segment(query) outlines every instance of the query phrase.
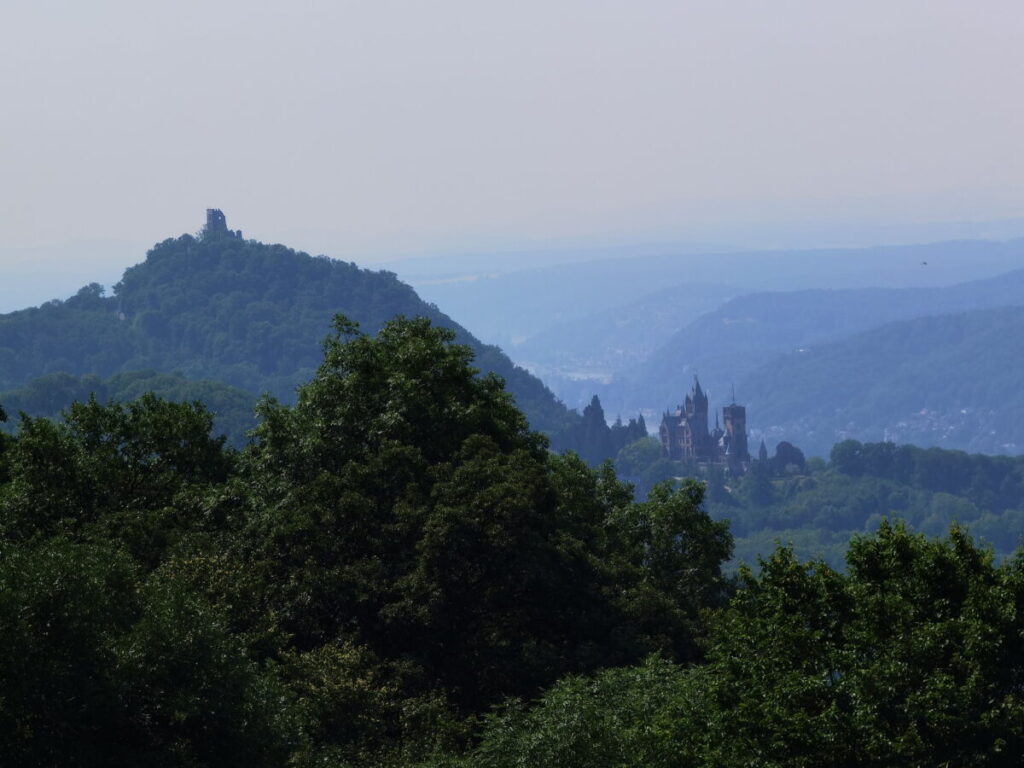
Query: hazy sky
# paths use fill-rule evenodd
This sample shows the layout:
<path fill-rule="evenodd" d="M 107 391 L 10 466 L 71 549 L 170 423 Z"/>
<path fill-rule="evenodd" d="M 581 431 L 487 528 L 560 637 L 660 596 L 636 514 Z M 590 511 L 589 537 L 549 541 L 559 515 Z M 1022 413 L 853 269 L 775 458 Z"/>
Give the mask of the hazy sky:
<path fill-rule="evenodd" d="M 205 207 L 222 207 L 231 225 L 262 239 L 279 239 L 359 261 L 394 253 L 552 241 L 673 237 L 720 232 L 750 221 L 995 219 L 1024 216 L 1024 4 L 1018 0 L 883 0 L 731 1 L 603 0 L 363 2 L 191 2 L 4 0 L 0 9 L 0 90 L 4 104 L 0 148 L 0 246 L 9 248 L 100 237 L 146 243 L 200 228 Z"/>

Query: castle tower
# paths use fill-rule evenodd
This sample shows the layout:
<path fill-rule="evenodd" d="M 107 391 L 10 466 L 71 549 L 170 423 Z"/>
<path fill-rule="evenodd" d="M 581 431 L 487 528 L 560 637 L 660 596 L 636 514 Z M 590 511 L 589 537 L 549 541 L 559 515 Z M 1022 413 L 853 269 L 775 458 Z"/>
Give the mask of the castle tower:
<path fill-rule="evenodd" d="M 723 408 L 723 419 L 725 432 L 728 439 L 729 453 L 734 460 L 741 461 L 750 461 L 747 439 L 745 407 L 734 402 Z"/>
<path fill-rule="evenodd" d="M 688 432 L 685 426 L 685 418 L 681 418 L 681 411 L 677 409 L 676 413 L 665 412 L 659 429 L 659 435 L 662 443 L 664 456 L 672 460 L 679 460 L 687 458 L 686 454 L 688 438 Z"/>
<path fill-rule="evenodd" d="M 692 430 L 699 440 L 703 441 L 709 436 L 708 403 L 708 398 L 702 389 L 696 374 L 694 380 L 694 385 L 691 395 L 687 397 L 687 414 Z"/>
<path fill-rule="evenodd" d="M 206 223 L 202 231 L 202 236 L 222 236 L 224 235 L 238 239 L 242 239 L 242 230 L 231 231 L 227 228 L 225 214 L 219 209 L 206 209 Z"/>
<path fill-rule="evenodd" d="M 220 209 L 206 209 L 206 224 L 204 228 L 204 233 L 210 234 L 217 233 L 227 233 L 226 217 Z"/>

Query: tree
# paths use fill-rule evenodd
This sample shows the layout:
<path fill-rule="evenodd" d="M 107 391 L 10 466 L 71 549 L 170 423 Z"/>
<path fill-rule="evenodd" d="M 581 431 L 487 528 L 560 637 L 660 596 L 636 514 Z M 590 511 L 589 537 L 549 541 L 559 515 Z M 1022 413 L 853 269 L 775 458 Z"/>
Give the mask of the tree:
<path fill-rule="evenodd" d="M 274 766 L 283 764 L 300 737 L 288 701 L 272 674 L 247 659 L 241 637 L 232 635 L 221 611 L 159 574 L 143 582 L 137 567 L 116 546 L 72 542 L 60 536 L 39 544 L 5 548 L 0 563 L 0 675 L 4 685 L 0 708 L 0 747 L 10 764 L 88 766 L 127 765 Z"/>
<path fill-rule="evenodd" d="M 25 416 L 3 459 L 11 477 L 0 486 L 0 750 L 18 765 L 404 765 L 467 742 L 475 718 L 510 696 L 532 698 L 564 676 L 637 663 L 651 653 L 688 663 L 701 657 L 708 608 L 722 606 L 728 586 L 720 567 L 732 550 L 728 526 L 705 515 L 701 485 L 663 486 L 640 504 L 607 462 L 595 471 L 574 454 L 553 455 L 494 376 L 478 376 L 470 348 L 452 343 L 455 335 L 422 319 L 391 321 L 373 338 L 339 317 L 319 371 L 290 407 L 266 398 L 252 444 L 237 454 L 211 433 L 212 417 L 201 405 L 168 403 L 150 395 L 128 404 L 75 403 L 58 422 Z"/>
<path fill-rule="evenodd" d="M 802 451 L 786 441 L 782 441 L 776 447 L 775 453 L 771 460 L 772 470 L 776 475 L 781 475 L 791 471 L 803 471 L 805 464 L 805 458 Z"/>
<path fill-rule="evenodd" d="M 580 456 L 591 466 L 595 466 L 606 460 L 614 457 L 612 433 L 606 421 L 604 412 L 598 396 L 594 395 L 589 405 L 584 408 L 581 421 L 578 427 L 577 450 Z"/>
<path fill-rule="evenodd" d="M 864 462 L 863 445 L 856 440 L 846 440 L 833 446 L 830 453 L 830 460 L 832 464 L 838 471 L 851 476 L 858 476 L 864 473 L 866 468 Z"/>
<path fill-rule="evenodd" d="M 727 477 L 725 468 L 716 464 L 710 464 L 707 469 L 704 478 L 706 489 L 705 495 L 708 503 L 719 504 L 728 504 L 732 502 L 732 498 L 726 486 Z"/>
<path fill-rule="evenodd" d="M 771 468 L 762 462 L 752 462 L 750 469 L 743 477 L 740 484 L 741 493 L 751 505 L 762 507 L 771 504 L 774 498 L 774 491 L 771 479 Z"/>
<path fill-rule="evenodd" d="M 531 694 L 560 675 L 617 659 L 636 659 L 660 642 L 648 638 L 656 624 L 639 604 L 626 606 L 612 584 L 619 575 L 637 582 L 645 578 L 645 553 L 633 536 L 611 537 L 606 522 L 631 499 L 611 473 L 596 475 L 575 458 L 558 459 L 547 452 L 544 437 L 532 433 L 495 376 L 477 377 L 470 349 L 453 343 L 453 333 L 421 319 L 391 321 L 374 337 L 361 335 L 355 325 L 340 317 L 316 377 L 301 390 L 294 409 L 268 400 L 262 407 L 263 422 L 242 465 L 252 507 L 240 556 L 266 587 L 266 610 L 280 617 L 295 649 L 307 651 L 344 638 L 384 660 L 412 663 L 421 679 L 440 686 L 464 711 L 477 711 L 509 694 Z M 600 646 L 616 626 L 624 642 L 613 648 Z M 647 588 L 658 600 L 672 600 L 660 593 L 668 581 Z M 660 503 L 679 512 L 679 504 L 665 499 Z M 702 574 L 703 562 L 686 566 Z"/>
<path fill-rule="evenodd" d="M 853 765 L 839 745 L 849 745 L 849 724 L 842 719 L 834 688 L 842 677 L 841 631 L 851 606 L 840 575 L 821 562 L 800 563 L 788 549 L 781 549 L 762 562 L 759 576 L 744 567 L 740 573 L 740 589 L 716 626 L 709 647 L 708 687 L 705 693 L 709 717 L 706 726 L 708 733 L 696 736 L 705 741 L 710 765 L 836 766 Z"/>
<path fill-rule="evenodd" d="M 512 703 L 491 715 L 486 722 L 481 744 L 465 765 L 481 768 L 515 768 L 519 766 L 560 766 L 564 768 L 588 768 L 631 765 L 658 768 L 699 764 L 700 754 L 692 736 L 701 730 L 703 703 L 700 698 L 699 669 L 688 669 L 652 656 L 641 666 L 605 670 L 591 677 L 569 677 L 558 682 L 530 707 Z"/>
<path fill-rule="evenodd" d="M 183 518 L 184 505 L 173 507 L 183 495 L 226 480 L 234 457 L 224 450 L 224 438 L 211 436 L 212 416 L 200 403 L 170 403 L 148 394 L 130 404 L 101 405 L 94 400 L 73 404 L 58 424 L 42 418 L 24 418 L 10 452 L 11 487 L 0 499 L 0 522 L 7 536 L 18 541 L 65 532 L 91 541 L 122 541 L 139 560 L 154 567 L 171 541 L 186 530 L 192 521 Z"/>
<path fill-rule="evenodd" d="M 642 595 L 631 608 L 641 621 L 650 623 L 642 626 L 645 634 L 661 639 L 655 650 L 667 651 L 674 659 L 694 661 L 701 657 L 700 640 L 703 634 L 702 611 L 722 604 L 727 592 L 727 585 L 721 574 L 721 564 L 731 558 L 733 542 L 728 521 L 712 521 L 703 508 L 704 484 L 688 478 L 677 490 L 666 482 L 655 486 L 645 503 L 624 506 L 612 522 L 630 548 L 631 560 L 641 566 L 635 595 Z M 629 599 L 628 583 L 624 578 L 620 583 Z M 635 610 L 646 603 L 646 613 Z"/>
<path fill-rule="evenodd" d="M 611 428 L 609 437 L 611 454 L 608 458 L 614 458 L 625 446 L 648 436 L 642 414 L 638 418 L 629 420 L 628 424 L 623 424 L 621 418 L 617 418 Z"/>
<path fill-rule="evenodd" d="M 0 484 L 5 484 L 9 479 L 8 457 L 9 453 L 10 439 L 2 432 L 0 432 Z M 0 423 L 6 422 L 8 416 L 1 405 L 0 408 Z"/>
<path fill-rule="evenodd" d="M 136 575 L 128 559 L 111 547 L 80 545 L 56 539 L 37 547 L 4 547 L 0 563 L 0 671 L 4 691 L 0 704 L 0 748 L 13 765 L 99 765 L 117 755 L 121 748 L 112 738 L 106 746 L 95 735 L 123 732 L 127 719 L 116 678 L 116 640 L 130 624 L 138 608 L 135 597 Z"/>
<path fill-rule="evenodd" d="M 616 471 L 625 478 L 632 479 L 637 478 L 650 466 L 663 457 L 663 452 L 661 444 L 657 439 L 644 436 L 624 446 L 619 452 L 615 461 Z"/>
<path fill-rule="evenodd" d="M 1024 744 L 1024 700 L 1021 696 L 1021 561 L 997 567 L 989 551 L 976 547 L 962 530 L 954 528 L 946 539 L 935 541 L 909 532 L 905 527 L 883 523 L 875 535 L 856 538 L 849 549 L 847 574 L 840 574 L 821 563 L 798 564 L 790 550 L 781 550 L 762 563 L 759 577 L 744 570 L 741 589 L 716 629 L 709 650 L 710 707 L 714 710 L 709 731 L 715 764 L 828 765 L 1012 765 Z"/>

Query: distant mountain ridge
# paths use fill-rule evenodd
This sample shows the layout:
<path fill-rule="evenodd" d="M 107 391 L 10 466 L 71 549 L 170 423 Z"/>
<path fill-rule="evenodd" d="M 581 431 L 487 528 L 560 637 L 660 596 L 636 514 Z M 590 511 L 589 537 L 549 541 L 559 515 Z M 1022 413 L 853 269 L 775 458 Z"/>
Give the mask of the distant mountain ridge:
<path fill-rule="evenodd" d="M 512 363 L 499 349 L 484 344 L 434 306 L 424 302 L 392 273 L 368 271 L 355 265 L 241 238 L 225 230 L 164 240 L 149 251 L 145 261 L 128 269 L 109 297 L 97 283 L 84 287 L 73 297 L 0 316 L 0 391 L 20 388 L 35 378 L 56 372 L 107 377 L 127 371 L 147 370 L 182 373 L 186 378 L 215 380 L 257 395 L 265 391 L 289 402 L 297 385 L 309 379 L 321 359 L 321 341 L 329 333 L 332 315 L 342 312 L 372 334 L 395 315 L 422 316 L 455 331 L 457 340 L 474 348 L 478 368 L 500 375 L 535 429 L 555 433 L 578 421 L 536 378 Z"/>
<path fill-rule="evenodd" d="M 755 371 L 783 354 L 842 339 L 890 322 L 1004 306 L 1024 305 L 1024 269 L 986 279 L 937 288 L 814 290 L 749 294 L 734 298 L 712 312 L 703 315 L 676 334 L 645 362 L 605 387 L 596 388 L 609 412 L 664 409 L 675 404 L 696 372 L 711 392 L 723 396 L 735 383 L 740 401 L 750 401 L 759 391 Z M 751 424 L 762 424 L 756 410 L 751 413 Z M 799 379 L 790 384 L 796 392 L 800 389 Z"/>
<path fill-rule="evenodd" d="M 424 284 L 414 283 L 422 297 L 443 307 L 449 315 L 473 330 L 480 338 L 513 351 L 515 345 L 558 324 L 637 301 L 663 287 L 685 283 L 707 283 L 733 286 L 738 293 L 835 288 L 867 288 L 882 284 L 895 288 L 922 286 L 945 286 L 1009 271 L 1024 265 L 1024 239 L 1003 241 L 975 240 L 857 248 L 827 248 L 704 253 L 698 254 L 668 250 L 660 253 L 558 265 L 497 274 L 481 272 L 472 280 Z"/>
<path fill-rule="evenodd" d="M 845 439 L 907 443 L 987 453 L 1024 454 L 1024 305 L 896 321 L 846 338 L 781 356 L 754 370 L 742 385 L 758 425 L 777 438 L 796 441 L 811 455 L 827 455 L 833 444 Z"/>
<path fill-rule="evenodd" d="M 508 350 L 519 363 L 541 377 L 571 407 L 583 408 L 593 395 L 591 381 L 609 381 L 614 374 L 643 364 L 667 339 L 700 316 L 715 309 L 735 294 L 736 290 L 727 286 L 685 283 L 666 287 L 625 306 L 618 305 L 582 318 L 558 324 Z"/>

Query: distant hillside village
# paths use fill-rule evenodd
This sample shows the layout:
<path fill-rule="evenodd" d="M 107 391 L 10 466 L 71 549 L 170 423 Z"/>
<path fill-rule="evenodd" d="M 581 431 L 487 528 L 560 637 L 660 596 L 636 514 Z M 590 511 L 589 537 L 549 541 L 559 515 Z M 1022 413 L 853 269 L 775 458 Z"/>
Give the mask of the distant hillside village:
<path fill-rule="evenodd" d="M 733 401 L 722 408 L 722 419 L 720 423 L 716 412 L 714 429 L 709 429 L 709 400 L 695 375 L 692 390 L 674 412 L 664 412 L 659 431 L 664 457 L 674 461 L 727 467 L 733 474 L 744 474 L 750 467 L 751 458 L 748 449 L 745 406 L 737 404 L 733 394 Z M 762 461 L 767 457 L 767 449 L 762 440 L 760 451 Z"/>

